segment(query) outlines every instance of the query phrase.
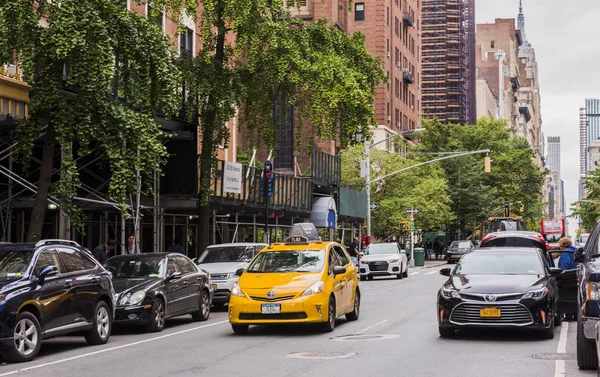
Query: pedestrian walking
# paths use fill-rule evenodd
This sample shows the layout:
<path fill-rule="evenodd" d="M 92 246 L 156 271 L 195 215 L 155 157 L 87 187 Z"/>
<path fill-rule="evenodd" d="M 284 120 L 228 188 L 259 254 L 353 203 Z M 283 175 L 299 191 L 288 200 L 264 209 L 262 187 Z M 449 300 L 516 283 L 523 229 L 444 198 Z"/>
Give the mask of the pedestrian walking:
<path fill-rule="evenodd" d="M 116 243 L 114 239 L 109 239 L 105 244 L 101 244 L 94 248 L 92 252 L 93 256 L 102 266 L 105 262 L 110 256 L 111 251 L 115 248 Z"/>
<path fill-rule="evenodd" d="M 129 234 L 127 241 L 126 254 L 135 254 L 139 252 L 137 247 L 135 244 L 135 237 L 132 233 L 130 236 Z"/>
<path fill-rule="evenodd" d="M 425 243 L 425 257 L 427 260 L 431 260 L 432 248 L 432 242 L 429 240 L 428 239 Z"/>
<path fill-rule="evenodd" d="M 567 237 L 562 237 L 558 243 L 558 247 L 563 251 L 572 251 L 570 252 L 561 252 L 558 263 L 559 268 L 563 270 L 569 270 L 576 269 L 578 264 L 575 260 L 575 253 L 576 249 L 572 245 L 571 240 Z"/>
<path fill-rule="evenodd" d="M 442 242 L 438 239 L 440 238 L 436 238 L 435 242 L 434 240 L 433 249 L 435 254 L 436 260 L 440 259 L 440 255 L 442 254 L 442 248 L 443 250 Z"/>
<path fill-rule="evenodd" d="M 185 254 L 185 250 L 180 244 L 180 242 L 178 238 L 173 239 L 173 243 L 167 250 L 168 253 L 176 253 Z"/>

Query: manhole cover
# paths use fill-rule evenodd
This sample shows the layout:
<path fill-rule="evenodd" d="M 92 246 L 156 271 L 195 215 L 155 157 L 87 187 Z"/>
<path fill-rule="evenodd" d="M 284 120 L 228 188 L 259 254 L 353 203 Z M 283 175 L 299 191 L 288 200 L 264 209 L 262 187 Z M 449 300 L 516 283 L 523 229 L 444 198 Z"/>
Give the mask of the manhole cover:
<path fill-rule="evenodd" d="M 331 340 L 340 341 L 372 341 L 399 338 L 399 335 L 391 334 L 385 334 L 369 335 L 365 334 L 365 335 L 358 334 L 356 335 L 348 335 L 330 338 Z"/>
<path fill-rule="evenodd" d="M 534 359 L 547 360 L 575 360 L 576 358 L 575 354 L 570 354 L 564 353 L 566 354 L 560 353 L 562 354 L 554 353 L 543 353 L 539 354 L 536 354 L 532 356 Z"/>
<path fill-rule="evenodd" d="M 356 353 L 329 353 L 325 352 L 321 353 L 305 352 L 299 353 L 292 353 L 287 355 L 288 358 L 305 359 L 344 359 L 352 357 L 356 355 Z"/>

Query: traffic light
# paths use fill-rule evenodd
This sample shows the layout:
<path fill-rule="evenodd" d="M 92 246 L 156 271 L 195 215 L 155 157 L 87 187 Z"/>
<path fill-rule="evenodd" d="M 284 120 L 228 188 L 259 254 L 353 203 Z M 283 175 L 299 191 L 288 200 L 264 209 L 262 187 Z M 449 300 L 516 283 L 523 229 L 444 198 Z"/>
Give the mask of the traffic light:
<path fill-rule="evenodd" d="M 487 155 L 484 159 L 484 172 L 486 173 L 490 173 L 491 171 L 491 158 L 488 156 Z"/>
<path fill-rule="evenodd" d="M 405 231 L 406 232 L 410 231 L 410 222 L 408 221 L 403 221 L 401 222 L 400 223 L 400 227 L 401 231 Z"/>
<path fill-rule="evenodd" d="M 362 236 L 361 239 L 361 245 L 362 247 L 366 247 L 366 246 L 370 245 L 371 241 L 371 236 Z"/>

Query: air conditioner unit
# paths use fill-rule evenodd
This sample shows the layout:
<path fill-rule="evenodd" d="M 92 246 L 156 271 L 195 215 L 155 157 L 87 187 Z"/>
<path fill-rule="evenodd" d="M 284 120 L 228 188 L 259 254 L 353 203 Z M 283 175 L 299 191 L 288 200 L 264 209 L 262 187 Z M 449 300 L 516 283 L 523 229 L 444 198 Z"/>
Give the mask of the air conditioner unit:
<path fill-rule="evenodd" d="M 401 123 L 400 122 L 396 122 L 396 126 L 397 128 L 401 128 Z"/>
<path fill-rule="evenodd" d="M 409 71 L 408 68 L 403 68 L 403 72 L 408 72 Z"/>
<path fill-rule="evenodd" d="M 391 121 L 391 116 L 388 115 L 387 118 L 388 121 Z"/>
<path fill-rule="evenodd" d="M 400 62 L 396 62 L 396 65 L 399 69 L 401 67 L 401 63 Z"/>
<path fill-rule="evenodd" d="M 390 53 L 388 50 L 387 55 L 387 57 L 390 57 Z"/>

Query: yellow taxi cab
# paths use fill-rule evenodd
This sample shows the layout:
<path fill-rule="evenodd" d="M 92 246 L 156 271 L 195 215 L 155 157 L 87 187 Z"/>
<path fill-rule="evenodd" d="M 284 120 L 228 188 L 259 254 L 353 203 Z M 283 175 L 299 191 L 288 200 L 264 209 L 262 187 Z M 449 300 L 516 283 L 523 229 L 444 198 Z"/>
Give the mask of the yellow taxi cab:
<path fill-rule="evenodd" d="M 297 323 L 317 323 L 328 333 L 334 330 L 337 318 L 343 315 L 351 322 L 359 318 L 360 296 L 356 267 L 344 247 L 336 242 L 322 242 L 313 223 L 302 223 L 293 225 L 289 238 L 283 243 L 274 243 L 259 252 L 253 259 L 245 270 L 238 270 L 239 279 L 232 289 L 228 310 L 229 320 L 235 333 L 246 333 L 250 325 L 284 324 Z"/>

